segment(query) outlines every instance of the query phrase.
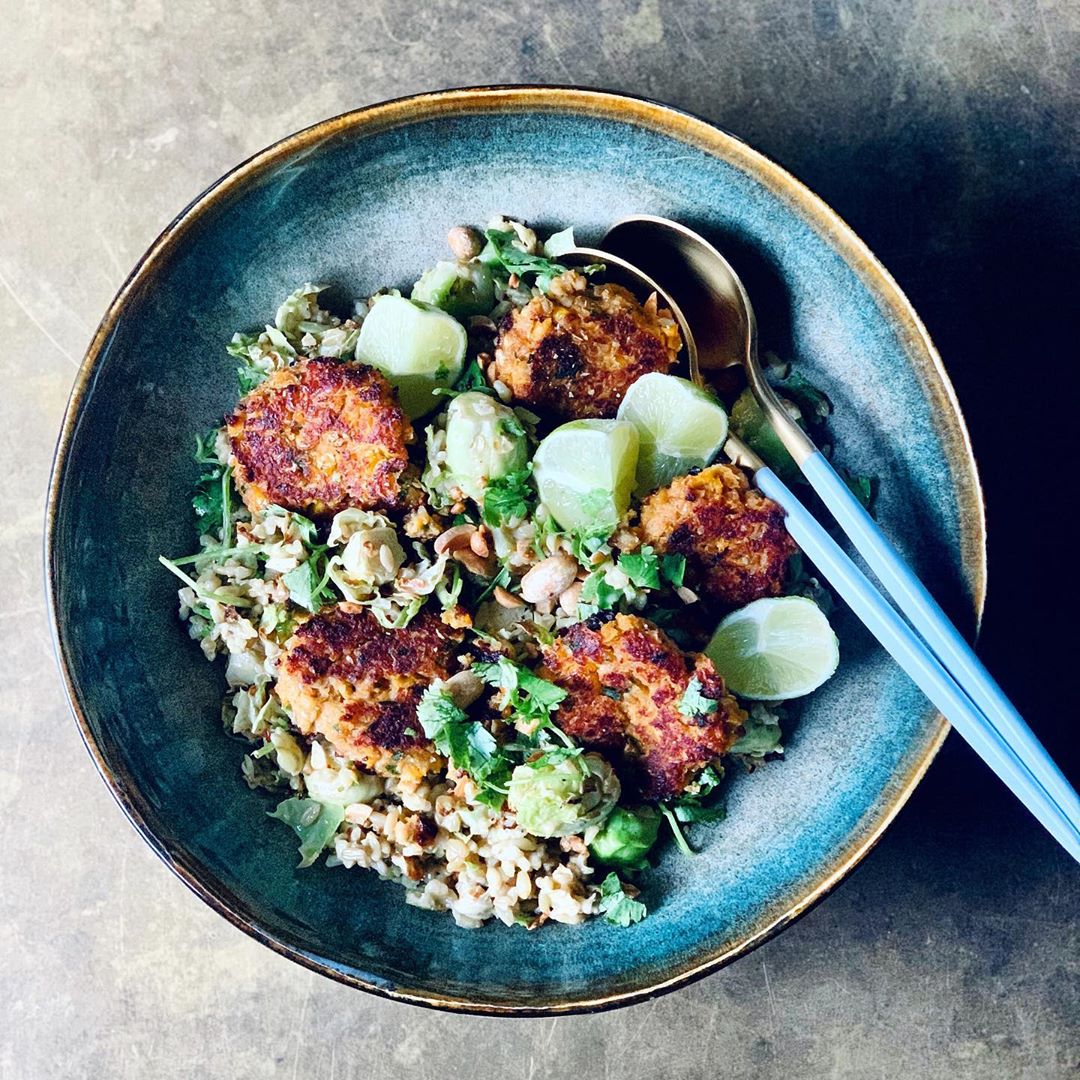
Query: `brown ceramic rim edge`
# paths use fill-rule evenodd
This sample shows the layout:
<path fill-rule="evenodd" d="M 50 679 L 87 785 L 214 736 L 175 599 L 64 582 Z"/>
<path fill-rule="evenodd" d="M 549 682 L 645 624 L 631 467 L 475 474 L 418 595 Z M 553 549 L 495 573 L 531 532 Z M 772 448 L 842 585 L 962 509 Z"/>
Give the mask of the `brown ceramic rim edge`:
<path fill-rule="evenodd" d="M 389 999 L 454 1011 L 493 1015 L 532 1016 L 591 1012 L 642 1001 L 686 984 L 728 964 L 782 930 L 830 892 L 869 852 L 913 792 L 945 739 L 950 725 L 937 715 L 922 753 L 903 777 L 896 778 L 850 844 L 836 855 L 829 868 L 798 902 L 779 914 L 766 913 L 755 931 L 724 950 L 690 961 L 660 980 L 602 996 L 524 1006 L 510 1002 L 476 1002 L 435 993 L 404 990 L 340 971 L 298 947 L 270 936 L 250 920 L 238 899 L 201 879 L 203 868 L 156 836 L 145 821 L 141 794 L 110 766 L 93 737 L 76 694 L 68 663 L 58 604 L 54 543 L 57 509 L 70 446 L 102 348 L 129 298 L 207 208 L 226 198 L 278 160 L 356 127 L 371 133 L 436 117 L 487 112 L 552 111 L 580 114 L 634 124 L 690 144 L 751 174 L 789 204 L 837 249 L 887 311 L 915 360 L 915 369 L 934 404 L 949 467 L 954 473 L 967 471 L 974 484 L 961 508 L 961 555 L 977 624 L 981 619 L 986 593 L 985 515 L 976 461 L 955 393 L 927 331 L 900 288 L 868 248 L 835 212 L 780 166 L 710 122 L 669 106 L 609 91 L 557 86 L 497 86 L 445 90 L 397 99 L 342 114 L 291 135 L 247 159 L 200 194 L 161 233 L 133 269 L 108 308 L 85 354 L 68 401 L 50 476 L 45 525 L 45 575 L 53 643 L 69 703 L 87 750 L 118 804 L 162 861 L 201 899 L 243 932 L 301 965 L 349 985 Z"/>

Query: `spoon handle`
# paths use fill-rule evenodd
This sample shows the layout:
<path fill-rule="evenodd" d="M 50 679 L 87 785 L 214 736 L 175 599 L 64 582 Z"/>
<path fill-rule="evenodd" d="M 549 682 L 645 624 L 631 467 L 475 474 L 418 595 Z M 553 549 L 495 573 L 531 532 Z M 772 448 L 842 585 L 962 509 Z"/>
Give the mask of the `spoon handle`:
<path fill-rule="evenodd" d="M 909 621 L 1002 738 L 1019 752 L 1038 781 L 1074 822 L 1080 822 L 1080 798 L 1041 743 L 947 616 L 820 450 L 815 452 L 800 462 L 800 468 L 863 559 Z"/>
<path fill-rule="evenodd" d="M 1033 757 L 1041 757 L 1043 766 L 1051 760 L 1031 734 L 1040 755 L 1032 755 L 1026 743 L 1018 743 L 1002 735 L 922 640 L 836 542 L 767 466 L 755 472 L 755 485 L 784 509 L 788 531 L 837 592 L 928 698 L 1074 859 L 1080 861 L 1080 820 L 1057 802 L 1035 774 Z"/>

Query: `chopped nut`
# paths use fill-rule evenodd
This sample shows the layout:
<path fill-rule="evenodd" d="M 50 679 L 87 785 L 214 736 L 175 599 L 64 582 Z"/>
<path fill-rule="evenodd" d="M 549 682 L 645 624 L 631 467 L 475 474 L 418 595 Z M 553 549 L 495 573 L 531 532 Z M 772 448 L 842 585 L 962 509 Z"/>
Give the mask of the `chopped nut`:
<path fill-rule="evenodd" d="M 421 505 L 406 515 L 404 522 L 404 531 L 407 536 L 414 539 L 431 539 L 439 535 L 445 528 L 443 520 L 429 511 L 428 507 Z"/>
<path fill-rule="evenodd" d="M 521 580 L 521 595 L 526 602 L 536 605 L 552 601 L 573 584 L 577 576 L 578 564 L 574 558 L 563 551 L 543 560 L 530 569 Z"/>
<path fill-rule="evenodd" d="M 490 560 L 486 560 L 478 556 L 469 547 L 452 551 L 452 557 L 463 565 L 472 573 L 478 576 L 488 578 L 493 576 L 493 566 Z"/>
<path fill-rule="evenodd" d="M 469 545 L 472 551 L 481 558 L 487 558 L 490 554 L 490 548 L 483 530 L 478 528 L 472 535 L 469 540 Z"/>
<path fill-rule="evenodd" d="M 466 261 L 479 254 L 483 246 L 483 241 L 478 231 L 471 226 L 459 225 L 450 229 L 447 235 L 447 244 L 457 260 Z"/>
<path fill-rule="evenodd" d="M 676 589 L 676 594 L 684 604 L 691 604 L 698 601 L 698 595 L 692 590 L 685 586 L 681 586 Z"/>
<path fill-rule="evenodd" d="M 445 682 L 443 689 L 448 693 L 459 708 L 466 709 L 478 699 L 483 691 L 484 683 L 477 674 L 470 670 L 464 670 L 457 673 Z"/>
<path fill-rule="evenodd" d="M 497 602 L 505 608 L 512 609 L 520 608 L 525 606 L 522 600 L 501 586 L 497 586 L 494 591 L 494 597 Z"/>
<path fill-rule="evenodd" d="M 571 615 L 576 614 L 583 586 L 583 581 L 577 581 L 572 585 L 561 593 L 559 597 L 559 605 L 566 614 Z"/>
<path fill-rule="evenodd" d="M 453 553 L 469 545 L 472 536 L 476 531 L 476 527 L 470 524 L 461 524 L 450 528 L 441 533 L 434 542 L 434 549 L 437 555 L 447 552 Z"/>

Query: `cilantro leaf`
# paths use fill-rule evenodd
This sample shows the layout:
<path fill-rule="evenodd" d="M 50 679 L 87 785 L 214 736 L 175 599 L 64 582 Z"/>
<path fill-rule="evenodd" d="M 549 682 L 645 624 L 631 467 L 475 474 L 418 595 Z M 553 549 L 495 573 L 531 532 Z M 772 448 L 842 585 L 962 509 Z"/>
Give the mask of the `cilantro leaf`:
<path fill-rule="evenodd" d="M 550 727 L 554 729 L 567 745 L 572 746 L 573 742 L 552 723 L 551 715 L 566 696 L 566 691 L 506 657 L 500 657 L 497 662 L 475 664 L 472 670 L 489 685 L 500 689 L 503 693 L 503 706 L 526 725 L 535 725 L 535 730 Z"/>
<path fill-rule="evenodd" d="M 617 926 L 627 927 L 642 920 L 647 915 L 647 909 L 645 904 L 631 897 L 626 891 L 627 887 L 613 871 L 605 879 L 601 885 L 599 911 L 604 914 L 606 921 Z"/>
<path fill-rule="evenodd" d="M 472 357 L 465 366 L 452 387 L 439 386 L 434 388 L 432 393 L 437 396 L 453 398 L 467 392 L 480 392 L 492 396 L 497 396 L 495 391 L 487 380 L 483 370 L 476 359 Z"/>
<path fill-rule="evenodd" d="M 299 851 L 302 857 L 299 867 L 309 867 L 324 849 L 331 845 L 338 828 L 344 819 L 344 806 L 324 804 L 312 799 L 294 797 L 279 803 L 274 812 L 268 815 L 289 825 L 301 840 Z"/>
<path fill-rule="evenodd" d="M 497 527 L 513 519 L 521 520 L 528 516 L 536 501 L 536 492 L 532 480 L 530 466 L 489 481 L 483 493 L 482 515 L 485 523 L 490 526 Z"/>
<path fill-rule="evenodd" d="M 619 600 L 624 597 L 624 591 L 607 583 L 604 569 L 598 569 L 591 572 L 585 580 L 582 586 L 579 601 L 580 605 L 587 605 L 598 610 L 611 610 Z"/>
<path fill-rule="evenodd" d="M 690 679 L 678 705 L 678 711 L 684 716 L 693 719 L 710 716 L 718 710 L 718 703 L 715 699 L 705 696 L 701 682 L 696 675 Z"/>
<path fill-rule="evenodd" d="M 632 584 L 638 588 L 653 589 L 659 589 L 661 584 L 659 556 L 655 555 L 650 547 L 646 546 L 636 552 L 619 555 L 618 565 L 629 578 Z"/>
<path fill-rule="evenodd" d="M 216 533 L 221 537 L 222 545 L 228 547 L 231 540 L 231 467 L 224 466 L 218 459 L 215 446 L 218 430 L 212 430 L 203 436 L 196 436 L 196 448 L 193 457 L 196 463 L 204 467 L 196 482 L 192 498 L 192 506 L 198 519 L 199 534 Z"/>
<path fill-rule="evenodd" d="M 665 582 L 676 588 L 682 585 L 685 572 L 685 555 L 658 555 L 651 546 L 645 545 L 635 552 L 621 554 L 618 559 L 618 567 L 626 573 L 634 587 L 646 589 L 659 589 Z"/>
<path fill-rule="evenodd" d="M 488 244 L 480 256 L 481 261 L 498 264 L 509 274 L 516 274 L 520 277 L 530 273 L 548 278 L 557 277 L 566 272 L 568 267 L 539 255 L 530 254 L 516 245 L 517 235 L 514 231 L 487 230 L 485 234 Z"/>
<path fill-rule="evenodd" d="M 676 589 L 682 586 L 684 581 L 686 565 L 686 559 L 684 555 L 678 554 L 666 554 L 660 557 L 660 576 Z"/>
<path fill-rule="evenodd" d="M 478 798 L 494 806 L 501 807 L 510 774 L 510 766 L 491 733 L 479 721 L 471 720 L 446 691 L 431 685 L 425 690 L 417 709 L 417 716 L 426 737 L 431 739 L 437 751 L 449 760 L 453 766 L 467 773 L 476 781 L 480 789 Z"/>

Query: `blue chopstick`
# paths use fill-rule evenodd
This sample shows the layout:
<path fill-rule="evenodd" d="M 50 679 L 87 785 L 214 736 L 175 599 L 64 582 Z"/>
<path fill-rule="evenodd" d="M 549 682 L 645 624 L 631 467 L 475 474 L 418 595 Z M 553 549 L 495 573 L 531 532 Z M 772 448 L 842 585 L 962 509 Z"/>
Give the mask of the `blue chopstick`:
<path fill-rule="evenodd" d="M 928 646 L 984 715 L 998 734 L 1016 750 L 1028 769 L 1071 821 L 1080 826 L 1080 798 L 1049 754 L 946 615 L 823 454 L 819 450 L 799 463 L 802 471 L 871 570 Z"/>
<path fill-rule="evenodd" d="M 756 470 L 755 483 L 760 490 L 783 508 L 789 533 L 851 609 L 946 718 L 1064 848 L 1080 863 L 1080 831 L 1064 810 L 1033 775 L 1014 747 L 1000 735 L 933 653 L 833 539 L 770 469 L 766 467 Z"/>

